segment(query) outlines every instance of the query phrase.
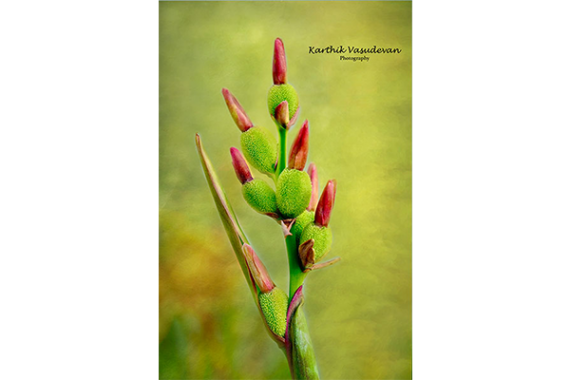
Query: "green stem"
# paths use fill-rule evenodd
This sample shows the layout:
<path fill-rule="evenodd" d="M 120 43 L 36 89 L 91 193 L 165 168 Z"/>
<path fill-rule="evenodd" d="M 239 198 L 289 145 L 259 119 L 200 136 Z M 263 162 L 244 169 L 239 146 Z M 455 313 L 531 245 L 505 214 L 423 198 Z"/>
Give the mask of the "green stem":
<path fill-rule="evenodd" d="M 287 131 L 285 128 L 279 127 L 280 149 L 280 155 L 279 159 L 277 175 L 281 174 L 281 172 L 285 169 L 286 165 L 287 145 Z"/>
<path fill-rule="evenodd" d="M 302 265 L 299 258 L 298 253 L 298 249 L 295 235 L 291 235 L 286 237 L 285 241 L 286 241 L 287 250 L 289 262 L 289 273 L 290 277 L 289 288 L 289 297 L 290 301 L 297 290 L 303 283 L 305 279 L 307 274 L 303 272 Z"/>

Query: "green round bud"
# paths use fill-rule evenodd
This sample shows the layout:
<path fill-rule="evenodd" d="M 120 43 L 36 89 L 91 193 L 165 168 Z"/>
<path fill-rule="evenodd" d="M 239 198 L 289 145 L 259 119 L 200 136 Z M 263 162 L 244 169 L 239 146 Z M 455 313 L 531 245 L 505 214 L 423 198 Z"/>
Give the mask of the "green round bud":
<path fill-rule="evenodd" d="M 282 215 L 288 218 L 294 218 L 301 214 L 308 206 L 310 201 L 312 189 L 311 182 L 309 176 L 306 172 L 293 169 L 285 169 L 280 175 L 277 184 L 276 196 L 278 208 Z"/>
<path fill-rule="evenodd" d="M 263 173 L 274 173 L 277 160 L 277 142 L 274 136 L 266 129 L 262 127 L 253 127 L 241 134 L 241 146 L 245 157 L 252 166 Z"/>
<path fill-rule="evenodd" d="M 288 296 L 284 291 L 276 287 L 267 293 L 259 293 L 259 303 L 267 324 L 272 332 L 279 336 L 284 337 L 286 328 L 286 320 L 288 304 Z"/>
<path fill-rule="evenodd" d="M 298 96 L 294 87 L 289 84 L 282 84 L 280 85 L 275 85 L 270 88 L 268 95 L 268 103 L 269 111 L 271 115 L 275 115 L 275 110 L 278 105 L 284 101 L 288 101 L 289 114 L 289 118 L 292 119 L 296 112 L 298 108 L 299 102 Z"/>
<path fill-rule="evenodd" d="M 270 213 L 277 213 L 276 195 L 273 189 L 264 181 L 260 179 L 255 179 L 246 183 L 242 187 L 243 196 L 246 202 L 255 210 L 263 214 Z"/>
<path fill-rule="evenodd" d="M 298 244 L 300 240 L 301 235 L 306 226 L 314 221 L 315 212 L 306 210 L 297 217 L 295 222 L 290 230 L 291 234 L 295 236 Z"/>
<path fill-rule="evenodd" d="M 301 237 L 301 244 L 311 239 L 315 240 L 313 248 L 315 252 L 315 262 L 317 262 L 322 258 L 330 251 L 332 244 L 332 233 L 330 228 L 318 226 L 313 223 L 309 223 L 304 229 Z"/>

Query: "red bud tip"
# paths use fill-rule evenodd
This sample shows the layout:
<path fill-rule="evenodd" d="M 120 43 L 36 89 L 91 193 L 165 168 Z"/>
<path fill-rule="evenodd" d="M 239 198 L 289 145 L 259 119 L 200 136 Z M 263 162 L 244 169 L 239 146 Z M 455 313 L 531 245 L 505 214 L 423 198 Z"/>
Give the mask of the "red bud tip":
<path fill-rule="evenodd" d="M 315 224 L 319 226 L 328 226 L 330 219 L 331 214 L 334 204 L 336 192 L 336 180 L 329 180 L 322 194 L 317 206 L 315 213 Z"/>
<path fill-rule="evenodd" d="M 250 171 L 246 161 L 242 153 L 236 148 L 232 147 L 230 151 L 232 159 L 232 164 L 236 173 L 238 179 L 242 185 L 248 182 L 253 180 L 253 177 Z"/>
<path fill-rule="evenodd" d="M 247 115 L 245 111 L 238 101 L 227 89 L 223 88 L 222 93 L 226 102 L 227 106 L 234 121 L 240 130 L 244 132 L 253 127 L 253 124 Z"/>
<path fill-rule="evenodd" d="M 273 81 L 275 85 L 286 84 L 286 59 L 284 47 L 282 40 L 280 38 L 276 38 L 274 46 L 273 69 Z"/>
<path fill-rule="evenodd" d="M 319 199 L 319 195 L 318 193 L 319 189 L 318 184 L 318 179 L 316 165 L 312 162 L 309 166 L 307 171 L 309 175 L 311 181 L 312 187 L 312 192 L 310 202 L 308 207 L 307 210 L 312 211 L 314 211 L 317 205 Z"/>
<path fill-rule="evenodd" d="M 266 268 L 254 251 L 252 247 L 245 243 L 242 247 L 242 251 L 248 267 L 249 272 L 255 283 L 262 293 L 266 293 L 272 290 L 275 286 L 274 282 L 272 281 L 268 272 Z"/>
<path fill-rule="evenodd" d="M 275 109 L 275 118 L 276 120 L 283 128 L 288 129 L 288 125 L 290 121 L 289 116 L 289 111 L 288 102 L 286 101 L 282 101 Z"/>
<path fill-rule="evenodd" d="M 302 171 L 306 163 L 308 154 L 309 138 L 309 127 L 308 120 L 305 121 L 298 134 L 291 148 L 288 164 L 288 169 L 296 169 Z"/>

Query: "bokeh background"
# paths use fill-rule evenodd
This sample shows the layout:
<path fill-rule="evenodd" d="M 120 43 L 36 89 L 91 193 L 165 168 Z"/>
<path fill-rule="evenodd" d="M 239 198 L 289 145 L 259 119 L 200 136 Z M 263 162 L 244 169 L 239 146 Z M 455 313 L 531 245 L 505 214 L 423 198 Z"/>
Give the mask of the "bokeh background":
<path fill-rule="evenodd" d="M 271 68 L 274 38 L 283 38 L 288 60 L 288 78 L 299 94 L 301 109 L 300 120 L 289 135 L 295 136 L 304 118 L 310 121 L 310 161 L 317 164 L 321 188 L 331 177 L 338 180 L 338 191 L 331 223 L 335 240 L 329 257 L 342 256 L 340 264 L 312 273 L 305 284 L 306 311 L 322 379 L 411 379 L 411 316 L 411 2 L 160 2 L 160 224 L 159 375 L 161 379 L 288 379 L 289 374 L 285 356 L 268 337 L 221 224 L 201 168 L 193 137 L 198 132 L 244 230 L 279 286 L 288 289 L 287 261 L 282 233 L 277 223 L 251 210 L 241 197 L 241 189 L 232 168 L 229 147 L 239 147 L 240 134 L 228 112 L 220 90 L 228 87 L 240 101 L 255 124 L 265 126 L 278 134 L 267 112 L 266 94 L 272 83 Z M 308 55 L 308 46 L 325 47 L 331 45 L 401 48 L 402 54 L 367 54 L 369 62 L 340 61 L 338 54 Z"/>

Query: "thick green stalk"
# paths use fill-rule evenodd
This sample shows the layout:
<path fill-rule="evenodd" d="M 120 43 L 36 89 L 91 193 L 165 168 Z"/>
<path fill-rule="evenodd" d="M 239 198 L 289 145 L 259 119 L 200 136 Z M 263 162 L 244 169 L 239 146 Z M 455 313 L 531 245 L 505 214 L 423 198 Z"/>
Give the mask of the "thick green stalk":
<path fill-rule="evenodd" d="M 289 264 L 289 273 L 290 277 L 289 286 L 289 297 L 290 301 L 297 290 L 303 283 L 305 279 L 307 274 L 303 272 L 302 265 L 300 261 L 298 253 L 298 249 L 295 235 L 290 235 L 285 238 L 287 249 Z"/>
<path fill-rule="evenodd" d="M 287 318 L 288 323 L 285 338 L 285 345 L 287 357 L 292 379 L 307 380 L 318 380 L 319 376 L 317 364 L 307 324 L 302 306 L 304 301 L 301 287 L 294 295 L 289 306 Z"/>
<path fill-rule="evenodd" d="M 286 128 L 278 127 L 280 142 L 280 155 L 278 165 L 277 177 L 284 170 L 286 166 L 287 154 L 287 132 Z"/>
<path fill-rule="evenodd" d="M 292 377 L 295 379 L 310 380 L 318 380 L 319 376 L 317 364 L 305 316 L 302 307 L 298 307 L 292 317 L 290 334 L 293 345 L 292 350 Z"/>

